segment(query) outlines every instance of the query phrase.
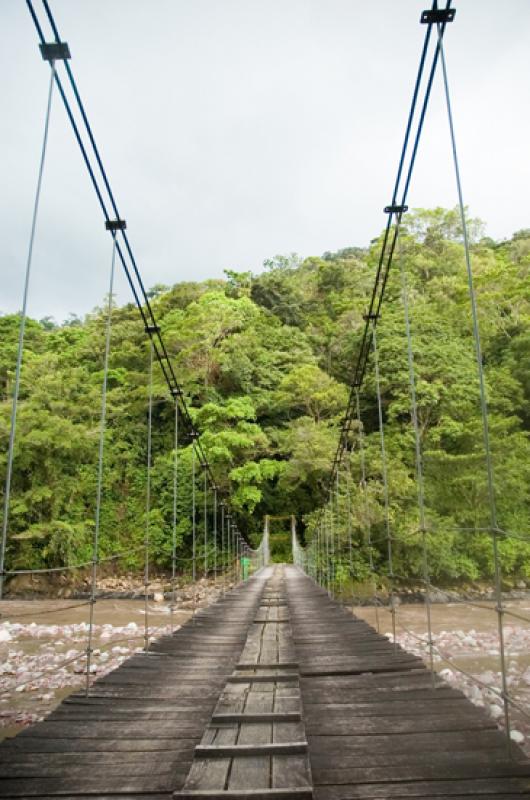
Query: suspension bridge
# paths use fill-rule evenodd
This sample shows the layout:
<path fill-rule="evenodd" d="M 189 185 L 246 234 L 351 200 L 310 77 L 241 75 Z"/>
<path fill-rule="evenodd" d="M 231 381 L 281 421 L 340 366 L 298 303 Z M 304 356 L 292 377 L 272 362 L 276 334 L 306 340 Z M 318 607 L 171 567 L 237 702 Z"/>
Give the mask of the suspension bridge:
<path fill-rule="evenodd" d="M 498 523 L 481 346 L 444 44 L 446 29 L 456 19 L 449 0 L 442 9 L 435 0 L 419 21 L 426 29 L 388 216 L 350 391 L 322 504 L 303 541 L 297 535 L 295 517 L 290 530 L 293 564 L 272 564 L 270 520 L 266 520 L 260 545 L 254 549 L 239 528 L 237 510 L 223 493 L 184 394 L 144 283 L 72 69 L 70 47 L 61 37 L 48 0 L 26 1 L 43 60 L 51 69 L 19 334 L 4 495 L 0 554 L 0 594 L 12 577 L 52 571 L 14 568 L 8 563 L 12 474 L 15 467 L 17 413 L 23 364 L 28 292 L 54 93 L 58 91 L 99 204 L 106 230 L 112 238 L 97 465 L 94 535 L 91 561 L 54 569 L 61 572 L 89 568 L 91 576 L 87 605 L 87 646 L 69 661 L 83 663 L 83 689 L 70 695 L 46 719 L 0 744 L 0 797 L 138 797 L 348 800 L 347 798 L 449 798 L 496 797 L 508 800 L 530 796 L 530 763 L 512 736 L 512 715 L 527 719 L 528 711 L 511 690 L 504 633 L 507 617 L 530 622 L 505 604 L 498 542 L 509 535 Z M 430 605 L 435 587 L 430 577 L 428 534 L 432 533 L 424 506 L 422 444 L 417 417 L 415 366 L 408 308 L 407 277 L 399 255 L 399 235 L 435 75 L 441 71 L 450 132 L 469 291 L 485 454 L 501 688 L 482 687 L 497 693 L 503 707 L 503 731 L 485 711 L 441 679 L 434 668 L 441 659 L 461 670 L 435 646 Z M 124 271 L 149 344 L 145 536 L 141 549 L 144 558 L 144 646 L 114 671 L 96 679 L 93 669 L 98 570 L 104 561 L 122 561 L 131 551 L 101 557 L 99 540 L 103 497 L 112 298 L 117 263 Z M 404 651 L 396 640 L 401 625 L 396 589 L 377 331 L 388 279 L 396 258 L 401 275 L 414 439 L 419 528 L 413 533 L 422 548 L 425 634 L 416 637 L 424 658 Z M 166 383 L 174 419 L 170 631 L 158 631 L 150 624 L 153 374 L 156 368 Z M 377 393 L 387 563 L 382 566 L 373 559 L 374 538 L 367 522 L 365 543 L 370 567 L 371 601 L 376 611 L 377 630 L 351 611 L 357 600 L 350 509 L 353 492 L 365 497 L 367 486 L 361 392 L 371 364 Z M 181 556 L 177 546 L 179 454 L 184 442 L 192 447 L 189 522 L 192 556 Z M 208 605 L 197 602 L 184 625 L 175 624 L 178 579 L 187 574 L 193 588 L 200 576 L 212 575 L 218 596 Z M 390 636 L 380 633 L 379 618 L 386 613 L 392 629 Z M 350 455 L 358 455 L 360 474 L 355 480 Z"/>

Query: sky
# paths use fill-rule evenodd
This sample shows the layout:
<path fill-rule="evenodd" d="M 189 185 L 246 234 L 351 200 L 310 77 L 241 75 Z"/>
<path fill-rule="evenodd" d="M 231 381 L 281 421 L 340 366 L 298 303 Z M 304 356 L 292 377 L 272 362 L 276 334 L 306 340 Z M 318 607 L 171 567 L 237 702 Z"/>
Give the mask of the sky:
<path fill-rule="evenodd" d="M 72 66 L 146 286 L 222 277 L 225 269 L 261 271 L 264 260 L 278 254 L 316 255 L 349 246 L 366 246 L 385 225 L 383 208 L 390 200 L 424 33 L 418 20 L 427 0 L 91 0 L 50 0 L 61 37 L 70 44 Z M 528 205 L 530 120 L 530 3 L 526 0 L 456 0 L 456 20 L 446 29 L 445 46 L 465 200 L 472 214 L 485 220 L 487 234 L 499 240 L 530 224 Z M 59 96 L 55 94 L 33 259 L 28 311 L 32 317 L 82 315 L 101 303 L 107 289 L 112 246 Z M 49 67 L 41 60 L 35 30 L 24 0 L 0 0 L 0 278 L 0 314 L 20 309 L 49 78 Z M 441 75 L 437 76 L 408 202 L 410 207 L 456 206 L 456 193 Z M 131 300 L 122 276 L 116 287 L 120 302 Z"/>

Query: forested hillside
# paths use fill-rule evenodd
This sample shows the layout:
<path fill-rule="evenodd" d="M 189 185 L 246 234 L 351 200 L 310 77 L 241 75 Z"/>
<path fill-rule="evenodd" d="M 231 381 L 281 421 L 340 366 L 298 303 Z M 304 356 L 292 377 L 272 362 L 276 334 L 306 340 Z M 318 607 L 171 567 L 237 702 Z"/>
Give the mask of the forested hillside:
<path fill-rule="evenodd" d="M 354 247 L 301 261 L 296 256 L 272 258 L 262 273 L 227 271 L 227 279 L 153 287 L 153 306 L 220 488 L 230 490 L 240 529 L 250 537 L 261 530 L 263 514 L 295 514 L 307 522 L 320 503 L 334 451 L 379 253 L 379 239 L 367 250 Z M 466 275 L 457 212 L 439 209 L 409 213 L 383 308 L 378 337 L 389 468 L 391 517 L 399 572 L 420 574 L 420 545 L 407 535 L 418 526 L 406 343 L 399 262 L 407 273 L 425 475 L 427 512 L 435 575 L 438 580 L 474 579 L 492 574 L 492 550 L 487 532 L 488 514 L 481 424 Z M 50 319 L 28 323 L 19 415 L 7 564 L 11 568 L 61 565 L 91 558 L 105 325 L 103 309 L 97 309 L 84 320 L 56 326 Z M 500 542 L 506 572 L 530 577 L 530 448 L 528 438 L 530 423 L 530 229 L 499 243 L 483 237 L 480 223 L 471 220 L 473 259 L 487 381 L 500 527 L 520 535 Z M 127 305 L 113 311 L 101 545 L 102 557 L 143 541 L 145 504 L 148 342 L 135 307 Z M 150 519 L 154 562 L 168 566 L 171 552 L 173 408 L 158 370 L 155 376 L 152 509 Z M 370 369 L 362 398 L 368 480 L 368 510 L 359 497 L 359 449 L 352 451 L 352 514 L 354 539 L 362 543 L 368 521 L 377 540 L 383 533 L 380 450 L 373 376 Z M 10 407 L 19 322 L 16 316 L 0 317 L 1 465 L 5 473 Z M 178 530 L 180 555 L 190 547 L 191 459 L 185 430 L 179 460 Z M 363 574 L 366 548 L 356 549 L 356 569 Z M 382 539 L 374 554 L 384 563 L 386 547 Z"/>

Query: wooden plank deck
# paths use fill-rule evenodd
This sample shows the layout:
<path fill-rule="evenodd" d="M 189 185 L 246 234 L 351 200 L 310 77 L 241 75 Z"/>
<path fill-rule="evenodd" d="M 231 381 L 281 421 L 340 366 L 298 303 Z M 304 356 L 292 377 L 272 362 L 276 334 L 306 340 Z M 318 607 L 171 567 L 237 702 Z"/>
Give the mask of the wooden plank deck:
<path fill-rule="evenodd" d="M 435 683 L 422 661 L 400 649 L 330 599 L 325 592 L 294 567 L 267 569 L 201 612 L 177 632 L 154 643 L 149 654 L 134 655 L 117 670 L 94 683 L 88 698 L 78 695 L 67 698 L 47 719 L 0 744 L 0 796 L 35 800 L 70 799 L 190 800 L 196 798 L 234 800 L 376 800 L 428 800 L 519 800 L 530 795 L 530 763 L 514 745 L 517 759 L 508 759 L 504 736 L 486 714 L 436 676 Z"/>
<path fill-rule="evenodd" d="M 295 660 L 283 570 L 278 568 L 264 574 L 270 575 L 254 621 L 249 627 L 247 639 L 239 662 L 227 680 L 212 718 L 196 751 L 193 763 L 183 788 L 174 795 L 177 800 L 191 800 L 200 797 L 212 800 L 221 796 L 227 800 L 233 798 L 311 800 L 312 791 L 308 749 L 301 713 L 298 664 Z"/>
<path fill-rule="evenodd" d="M 300 682 L 305 726 L 309 747 L 315 800 L 369 800 L 373 798 L 457 800 L 480 798 L 487 800 L 515 800 L 530 796 L 530 763 L 518 748 L 513 748 L 520 761 L 508 759 L 505 738 L 485 711 L 472 705 L 462 693 L 451 688 L 436 675 L 433 689 L 431 674 L 419 660 L 394 645 L 368 625 L 329 599 L 325 592 L 296 568 L 286 567 L 286 585 L 296 658 L 300 666 Z"/>
<path fill-rule="evenodd" d="M 0 748 L 0 796 L 16 798 L 90 798 L 94 800 L 122 796 L 143 800 L 150 798 L 171 798 L 173 792 L 182 786 L 190 768 L 195 747 L 200 741 L 226 680 L 238 662 L 257 611 L 265 581 L 255 579 L 229 593 L 208 608 L 201 611 L 172 636 L 165 637 L 152 644 L 150 652 L 132 656 L 116 670 L 93 684 L 89 696 L 71 695 L 42 722 L 1 743 Z"/>

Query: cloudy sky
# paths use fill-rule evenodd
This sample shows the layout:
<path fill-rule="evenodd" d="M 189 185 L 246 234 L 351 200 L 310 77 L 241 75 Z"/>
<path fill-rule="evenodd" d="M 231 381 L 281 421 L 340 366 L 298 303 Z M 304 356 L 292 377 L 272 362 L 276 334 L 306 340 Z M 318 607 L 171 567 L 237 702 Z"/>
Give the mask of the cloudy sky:
<path fill-rule="evenodd" d="M 263 260 L 280 252 L 313 255 L 351 245 L 366 245 L 384 225 L 383 206 L 389 201 L 424 31 L 418 20 L 428 0 L 90 0 L 50 0 L 59 29 L 73 53 L 71 63 L 147 286 L 222 276 L 224 268 L 260 270 Z M 530 79 L 530 3 L 526 0 L 458 0 L 456 20 L 447 30 L 446 49 L 466 202 L 473 213 L 486 221 L 488 234 L 498 239 L 530 224 L 527 200 L 530 179 L 528 86 Z M 33 316 L 83 314 L 100 302 L 106 290 L 111 244 L 59 98 L 55 96 L 34 258 L 29 311 Z M 49 72 L 39 54 L 35 30 L 23 0 L 0 0 L 1 46 L 0 183 L 1 313 L 19 309 L 42 134 Z M 413 206 L 456 205 L 442 86 L 438 78 L 408 202 Z M 130 299 L 121 280 L 119 299 Z"/>

